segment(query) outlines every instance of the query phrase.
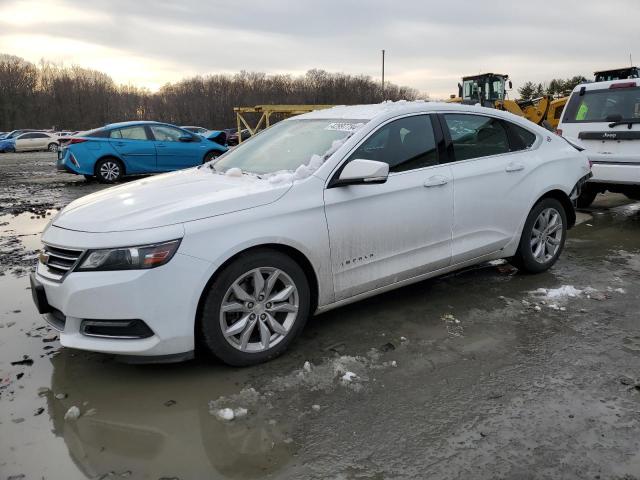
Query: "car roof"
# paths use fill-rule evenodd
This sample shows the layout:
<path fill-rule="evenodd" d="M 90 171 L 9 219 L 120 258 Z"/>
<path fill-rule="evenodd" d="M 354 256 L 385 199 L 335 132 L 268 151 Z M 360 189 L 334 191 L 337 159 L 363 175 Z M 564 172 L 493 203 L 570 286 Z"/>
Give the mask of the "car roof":
<path fill-rule="evenodd" d="M 636 78 L 630 78 L 628 79 L 621 79 L 608 81 L 584 83 L 576 86 L 573 91 L 574 92 L 580 91 L 584 87 L 586 91 L 593 90 L 602 90 L 610 88 L 612 84 L 627 83 L 635 82 L 637 86 L 640 86 L 640 79 Z"/>
<path fill-rule="evenodd" d="M 298 119 L 324 119 L 373 121 L 380 122 L 405 114 L 439 112 L 464 113 L 475 113 L 497 117 L 518 123 L 531 129 L 534 123 L 508 112 L 476 105 L 466 105 L 458 103 L 415 101 L 407 101 L 401 100 L 396 102 L 387 101 L 377 104 L 345 106 L 345 105 L 319 110 L 297 116 L 287 120 Z"/>
<path fill-rule="evenodd" d="M 166 123 L 154 121 L 125 121 L 123 122 L 118 122 L 105 125 L 104 128 L 120 128 L 129 126 L 144 125 L 155 125 L 153 124 L 162 125 L 172 125 Z"/>

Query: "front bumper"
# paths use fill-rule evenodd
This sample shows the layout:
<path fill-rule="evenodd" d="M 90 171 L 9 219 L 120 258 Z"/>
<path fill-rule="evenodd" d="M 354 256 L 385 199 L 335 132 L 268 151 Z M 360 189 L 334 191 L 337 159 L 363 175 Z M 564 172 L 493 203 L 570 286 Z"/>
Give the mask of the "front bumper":
<path fill-rule="evenodd" d="M 60 331 L 60 341 L 63 346 L 85 350 L 123 355 L 164 356 L 194 351 L 194 323 L 199 299 L 209 274 L 210 265 L 205 261 L 178 253 L 165 265 L 154 269 L 104 272 L 71 272 L 60 282 L 49 280 L 39 273 L 42 268 L 40 263 L 34 277 L 34 301 L 47 321 Z M 85 334 L 87 322 L 124 321 L 140 320 L 151 330 L 151 334 L 144 338 L 103 337 Z M 46 299 L 35 299 L 43 293 Z"/>

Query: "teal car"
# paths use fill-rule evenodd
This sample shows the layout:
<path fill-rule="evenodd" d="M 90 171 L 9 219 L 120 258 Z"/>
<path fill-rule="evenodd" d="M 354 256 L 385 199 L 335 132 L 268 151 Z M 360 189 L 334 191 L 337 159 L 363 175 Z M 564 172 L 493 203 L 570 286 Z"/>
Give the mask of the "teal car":
<path fill-rule="evenodd" d="M 204 137 L 170 124 L 151 121 L 135 121 L 110 124 L 104 127 L 80 133 L 62 141 L 58 156 L 57 168 L 62 171 L 82 175 L 89 179 L 94 178 L 103 183 L 115 183 L 121 180 L 124 176 L 168 172 L 196 166 L 216 158 L 228 150 L 225 132 L 210 132 L 208 136 Z"/>

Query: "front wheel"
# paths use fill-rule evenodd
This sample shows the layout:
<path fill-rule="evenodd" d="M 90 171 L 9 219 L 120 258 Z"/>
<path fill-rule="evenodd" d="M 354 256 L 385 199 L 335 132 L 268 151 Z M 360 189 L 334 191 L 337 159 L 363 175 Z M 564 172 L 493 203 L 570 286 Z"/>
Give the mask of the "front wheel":
<path fill-rule="evenodd" d="M 48 145 L 47 150 L 50 152 L 57 152 L 58 150 L 58 144 L 52 143 Z"/>
<path fill-rule="evenodd" d="M 511 263 L 519 269 L 531 273 L 538 273 L 548 270 L 557 260 L 564 246 L 566 237 L 567 219 L 565 209 L 559 201 L 553 198 L 545 198 L 536 204 L 529 214 L 525 223 L 516 255 L 511 259 Z"/>
<path fill-rule="evenodd" d="M 220 156 L 220 152 L 216 151 L 210 151 L 205 155 L 203 160 L 203 164 L 213 160 L 219 157 Z"/>
<path fill-rule="evenodd" d="M 121 180 L 124 174 L 124 168 L 122 164 L 119 160 L 112 158 L 108 158 L 100 160 L 96 163 L 95 174 L 99 182 L 104 183 L 115 183 Z"/>
<path fill-rule="evenodd" d="M 206 292 L 199 320 L 199 339 L 211 353 L 227 364 L 235 366 L 246 366 L 265 362 L 283 353 L 303 328 L 310 311 L 310 293 L 308 281 L 302 268 L 291 258 L 275 250 L 263 249 L 245 254 L 222 270 Z"/>

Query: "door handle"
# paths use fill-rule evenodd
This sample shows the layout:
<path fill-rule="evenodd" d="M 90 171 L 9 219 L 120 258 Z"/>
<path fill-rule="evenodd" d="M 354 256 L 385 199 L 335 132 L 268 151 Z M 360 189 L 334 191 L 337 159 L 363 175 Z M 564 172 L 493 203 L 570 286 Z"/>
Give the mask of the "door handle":
<path fill-rule="evenodd" d="M 510 163 L 506 166 L 505 171 L 508 172 L 515 172 L 524 170 L 525 166 L 523 164 L 517 163 Z"/>
<path fill-rule="evenodd" d="M 116 146 L 124 146 L 127 144 L 124 142 L 116 142 Z"/>
<path fill-rule="evenodd" d="M 450 179 L 446 177 L 440 175 L 436 175 L 436 176 L 429 177 L 424 183 L 424 187 L 433 187 L 445 185 L 449 182 Z"/>

